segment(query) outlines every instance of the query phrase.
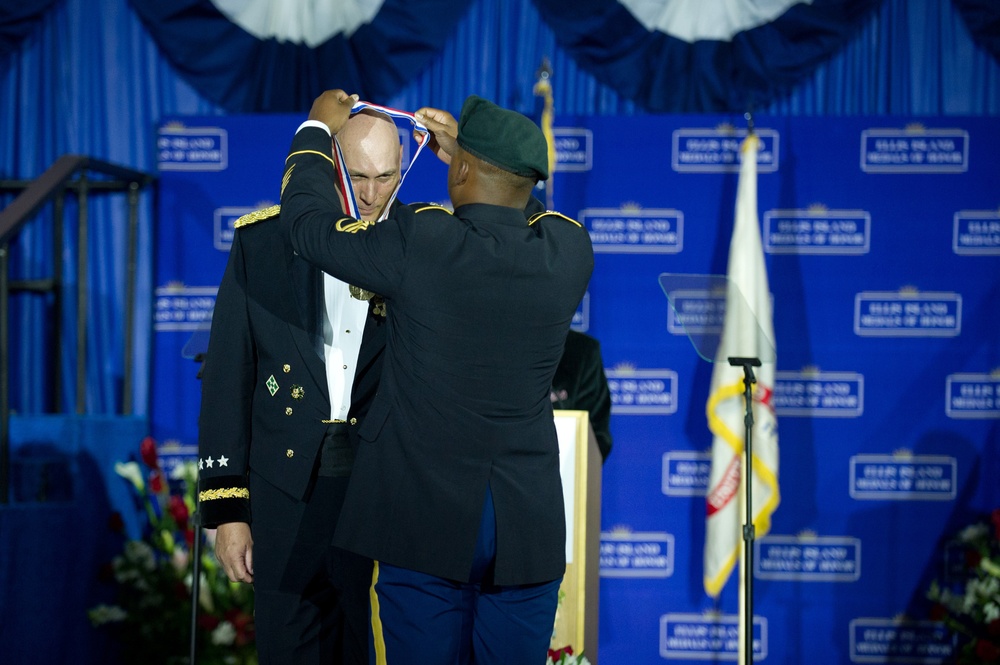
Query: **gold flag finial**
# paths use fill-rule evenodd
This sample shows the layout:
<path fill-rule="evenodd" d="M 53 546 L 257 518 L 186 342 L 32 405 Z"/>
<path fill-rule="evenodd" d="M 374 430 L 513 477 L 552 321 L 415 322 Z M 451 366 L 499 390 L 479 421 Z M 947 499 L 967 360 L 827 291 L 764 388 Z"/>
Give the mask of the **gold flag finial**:
<path fill-rule="evenodd" d="M 540 125 L 547 144 L 548 152 L 548 163 L 549 179 L 545 182 L 546 196 L 546 207 L 550 210 L 554 209 L 553 200 L 553 185 L 556 156 L 553 129 L 554 107 L 551 81 L 552 69 L 548 57 L 543 57 L 542 62 L 536 72 L 536 82 L 533 88 L 533 94 L 543 97 L 543 107 L 540 120 Z"/>

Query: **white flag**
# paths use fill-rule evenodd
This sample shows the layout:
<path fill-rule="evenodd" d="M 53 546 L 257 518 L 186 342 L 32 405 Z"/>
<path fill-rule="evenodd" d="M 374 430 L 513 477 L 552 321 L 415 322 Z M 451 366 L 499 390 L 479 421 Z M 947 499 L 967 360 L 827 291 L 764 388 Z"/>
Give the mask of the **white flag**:
<path fill-rule="evenodd" d="M 742 528 L 740 478 L 744 451 L 745 427 L 744 368 L 729 365 L 728 357 L 758 357 L 763 365 L 754 369 L 752 452 L 752 507 L 757 538 L 770 531 L 770 516 L 779 504 L 777 427 L 772 398 L 775 370 L 771 303 L 757 212 L 757 156 L 759 139 L 751 133 L 741 144 L 742 161 L 739 177 L 734 227 L 730 245 L 727 274 L 729 283 L 722 337 L 715 361 L 706 411 L 709 427 L 713 434 L 712 461 L 707 498 L 706 538 L 704 556 L 704 586 L 710 597 L 718 596 L 739 558 L 742 545 Z"/>

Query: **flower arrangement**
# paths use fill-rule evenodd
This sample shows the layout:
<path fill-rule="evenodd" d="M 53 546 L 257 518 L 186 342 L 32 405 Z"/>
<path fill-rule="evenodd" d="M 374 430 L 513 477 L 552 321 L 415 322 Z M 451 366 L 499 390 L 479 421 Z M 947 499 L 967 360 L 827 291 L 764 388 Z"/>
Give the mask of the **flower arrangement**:
<path fill-rule="evenodd" d="M 547 656 L 546 665 L 590 665 L 590 661 L 582 654 L 574 655 L 572 646 L 567 645 L 559 649 L 549 649 Z"/>
<path fill-rule="evenodd" d="M 996 509 L 989 517 L 962 530 L 957 536 L 962 556 L 960 573 L 943 582 L 933 581 L 926 596 L 932 601 L 931 618 L 943 622 L 958 638 L 955 663 L 981 665 L 1000 664 L 1000 509 Z"/>
<path fill-rule="evenodd" d="M 155 441 L 147 436 L 140 445 L 141 466 L 137 461 L 119 462 L 115 467 L 116 473 L 130 483 L 146 522 L 141 539 L 125 539 L 121 515 L 113 514 L 110 527 L 123 539 L 122 553 L 109 562 L 105 577 L 116 584 L 116 603 L 98 605 L 87 612 L 92 624 L 114 632 L 125 662 L 171 665 L 187 663 L 190 652 L 191 612 L 195 526 L 191 517 L 196 508 L 197 468 L 192 460 L 178 464 L 167 479 L 161 466 Z M 230 582 L 215 558 L 211 540 L 205 532 L 201 553 L 196 630 L 197 663 L 207 665 L 254 665 L 257 661 L 254 641 L 252 587 Z"/>

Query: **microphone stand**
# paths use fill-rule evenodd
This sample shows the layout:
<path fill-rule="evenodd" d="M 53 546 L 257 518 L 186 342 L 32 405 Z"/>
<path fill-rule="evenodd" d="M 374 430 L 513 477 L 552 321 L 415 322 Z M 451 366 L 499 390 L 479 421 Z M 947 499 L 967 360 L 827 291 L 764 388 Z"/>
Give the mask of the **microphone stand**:
<path fill-rule="evenodd" d="M 190 518 L 194 532 L 193 549 L 190 624 L 190 636 L 188 665 L 196 665 L 197 639 L 197 621 L 200 586 L 202 536 L 200 513 L 200 504 L 198 484 L 196 478 L 194 495 L 195 503 L 195 509 Z M 200 380 L 204 371 L 205 353 L 199 353 L 194 356 L 193 361 L 200 363 L 196 378 Z"/>
<path fill-rule="evenodd" d="M 745 652 L 744 663 L 748 665 L 753 664 L 753 601 L 752 597 L 753 551 L 753 544 L 755 537 L 755 529 L 753 521 L 752 498 L 752 431 L 754 423 L 752 405 L 753 386 L 756 382 L 752 367 L 760 367 L 761 361 L 755 357 L 728 357 L 731 366 L 744 368 L 745 433 L 744 460 L 742 477 L 744 481 L 746 520 L 742 528 L 744 547 L 743 579 L 744 639 L 743 647 Z"/>
<path fill-rule="evenodd" d="M 195 665 L 196 661 L 197 641 L 197 620 L 200 589 L 201 555 L 202 535 L 198 491 L 196 486 L 195 495 L 195 510 L 191 518 L 194 531 L 193 552 L 191 598 L 190 629 L 189 659 L 187 665 Z"/>

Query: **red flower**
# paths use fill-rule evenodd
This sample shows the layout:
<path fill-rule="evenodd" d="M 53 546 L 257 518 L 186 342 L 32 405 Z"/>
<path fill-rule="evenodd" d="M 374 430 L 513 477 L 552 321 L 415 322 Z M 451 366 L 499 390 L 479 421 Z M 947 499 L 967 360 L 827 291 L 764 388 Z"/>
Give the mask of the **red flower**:
<path fill-rule="evenodd" d="M 247 613 L 237 609 L 231 609 L 225 613 L 225 618 L 233 625 L 236 632 L 236 636 L 233 642 L 238 646 L 243 646 L 253 641 L 254 633 L 254 628 L 253 617 Z"/>
<path fill-rule="evenodd" d="M 184 533 L 185 541 L 189 549 L 193 549 L 194 543 L 195 533 L 193 528 L 187 528 Z"/>
<path fill-rule="evenodd" d="M 933 621 L 940 621 L 944 619 L 947 615 L 947 611 L 943 604 L 939 603 L 934 603 L 930 609 L 929 614 L 929 618 Z"/>
<path fill-rule="evenodd" d="M 991 642 L 984 640 L 977 640 L 975 650 L 976 654 L 984 663 L 996 660 L 996 659 L 1000 658 L 1000 648 Z"/>
<path fill-rule="evenodd" d="M 101 566 L 98 571 L 98 579 L 103 582 L 113 582 L 115 579 L 114 569 L 111 563 L 107 562 Z"/>
<path fill-rule="evenodd" d="M 153 470 L 150 475 L 150 488 L 153 493 L 160 494 L 164 489 L 164 483 L 162 473 L 157 470 Z"/>
<path fill-rule="evenodd" d="M 199 613 L 197 619 L 197 623 L 199 627 L 207 631 L 212 631 L 219 625 L 220 621 L 218 617 L 205 613 Z"/>
<path fill-rule="evenodd" d="M 996 637 L 1000 636 L 1000 619 L 995 619 L 987 624 L 987 628 L 988 634 L 992 637 Z"/>
<path fill-rule="evenodd" d="M 548 657 L 555 663 L 559 662 L 559 661 L 564 655 L 569 656 L 573 655 L 573 651 L 572 646 L 568 645 L 556 650 L 550 649 L 548 651 Z"/>
<path fill-rule="evenodd" d="M 170 496 L 168 504 L 168 509 L 169 513 L 177 525 L 179 529 L 186 529 L 189 516 L 189 511 L 182 497 L 175 494 Z"/>
<path fill-rule="evenodd" d="M 141 441 L 140 448 L 140 454 L 143 462 L 151 469 L 155 469 L 159 468 L 156 444 L 155 440 L 152 437 L 148 436 Z"/>
<path fill-rule="evenodd" d="M 110 530 L 115 533 L 124 533 L 124 522 L 121 513 L 117 511 L 113 511 L 109 517 L 108 524 Z"/>
<path fill-rule="evenodd" d="M 997 541 L 1000 541 L 1000 508 L 993 510 L 991 517 L 991 521 L 994 527 L 994 536 Z"/>

